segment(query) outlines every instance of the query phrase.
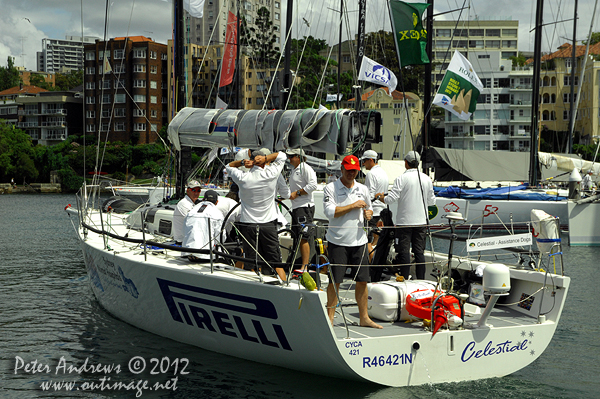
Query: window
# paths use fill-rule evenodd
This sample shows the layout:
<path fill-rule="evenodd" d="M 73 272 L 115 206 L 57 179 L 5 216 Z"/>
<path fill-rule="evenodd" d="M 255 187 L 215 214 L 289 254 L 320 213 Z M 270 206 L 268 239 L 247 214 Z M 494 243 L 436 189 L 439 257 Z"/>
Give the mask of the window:
<path fill-rule="evenodd" d="M 157 96 L 150 96 L 150 102 L 153 104 L 157 104 Z"/>
<path fill-rule="evenodd" d="M 86 74 L 90 75 L 94 75 L 95 73 L 95 67 L 86 67 Z"/>
<path fill-rule="evenodd" d="M 125 94 L 115 94 L 115 103 L 124 103 L 126 102 L 126 98 Z"/>
<path fill-rule="evenodd" d="M 279 9 L 280 7 L 280 3 L 279 2 L 275 2 L 274 5 L 276 9 Z"/>
<path fill-rule="evenodd" d="M 483 78 L 479 79 L 481 80 L 483 87 L 484 88 L 491 88 L 491 78 Z"/>
<path fill-rule="evenodd" d="M 123 59 L 124 57 L 124 50 L 122 49 L 117 49 L 115 50 L 114 51 L 114 59 Z"/>
<path fill-rule="evenodd" d="M 124 64 L 118 63 L 119 64 L 113 65 L 113 72 L 116 74 L 120 74 L 125 73 L 126 69 Z"/>
<path fill-rule="evenodd" d="M 102 88 L 105 89 L 110 89 L 111 87 L 111 80 L 106 79 L 102 81 Z"/>
<path fill-rule="evenodd" d="M 142 73 L 146 72 L 146 65 L 144 64 L 134 64 L 133 72 L 138 72 Z"/>
<path fill-rule="evenodd" d="M 564 93 L 563 96 L 563 102 L 566 103 L 570 103 L 570 93 Z M 577 101 L 577 95 L 578 94 L 574 93 L 573 97 L 574 101 L 573 99 L 574 102 Z"/>
<path fill-rule="evenodd" d="M 491 48 L 500 48 L 500 40 L 486 40 L 486 47 Z"/>
<path fill-rule="evenodd" d="M 502 47 L 507 48 L 517 48 L 517 41 L 515 40 L 503 40 L 502 43 Z"/>
<path fill-rule="evenodd" d="M 484 29 L 470 29 L 469 32 L 470 36 L 484 36 Z"/>
<path fill-rule="evenodd" d="M 87 96 L 86 99 L 86 104 L 95 104 L 95 97 L 93 96 Z"/>
<path fill-rule="evenodd" d="M 247 91 L 252 91 L 252 85 L 247 85 L 246 88 Z"/>
<path fill-rule="evenodd" d="M 247 98 L 247 104 L 252 104 L 252 98 Z"/>
<path fill-rule="evenodd" d="M 125 108 L 115 108 L 114 111 L 114 116 L 117 117 L 125 117 L 126 112 Z M 119 96 L 118 94 L 117 96 Z"/>
<path fill-rule="evenodd" d="M 133 96 L 134 98 L 134 102 L 146 102 L 146 96 L 144 95 L 137 94 Z"/>
<path fill-rule="evenodd" d="M 146 58 L 146 49 L 134 49 L 133 52 L 133 58 Z"/>
<path fill-rule="evenodd" d="M 565 120 L 569 120 L 570 118 L 570 110 L 564 110 L 563 113 L 563 119 Z"/>
<path fill-rule="evenodd" d="M 469 40 L 469 48 L 474 48 L 483 49 L 484 47 L 484 41 L 482 40 Z M 489 55 L 487 55 L 487 58 L 489 58 Z M 478 56 L 478 58 L 481 58 L 481 56 Z"/>
<path fill-rule="evenodd" d="M 146 86 L 146 80 L 136 79 L 135 79 L 133 83 L 133 87 L 136 88 L 145 88 Z"/>
<path fill-rule="evenodd" d="M 401 135 L 394 135 L 393 137 L 393 141 L 395 142 L 399 142 L 401 137 Z M 400 123 L 400 119 L 398 118 L 396 118 L 395 117 L 394 123 L 396 124 L 399 124 Z M 395 123 L 396 121 L 396 119 L 398 120 L 398 123 Z"/>
<path fill-rule="evenodd" d="M 461 29 L 455 29 L 454 32 L 454 36 L 457 37 L 468 37 L 468 31 L 469 30 L 460 28 Z"/>
<path fill-rule="evenodd" d="M 453 47 L 460 48 L 466 48 L 467 46 L 467 41 L 465 40 L 454 40 L 453 43 Z"/>
<path fill-rule="evenodd" d="M 151 81 L 150 84 L 150 88 L 153 89 L 157 89 L 157 82 L 155 81 Z"/>
<path fill-rule="evenodd" d="M 437 29 L 436 32 L 436 37 L 451 37 L 451 30 L 449 29 Z"/>
<path fill-rule="evenodd" d="M 150 51 L 150 58 L 153 59 L 157 59 L 157 55 L 156 51 Z"/>
<path fill-rule="evenodd" d="M 348 63 L 352 62 L 350 60 L 350 56 L 345 56 L 347 55 L 343 56 L 343 63 Z"/>
<path fill-rule="evenodd" d="M 114 130 L 117 131 L 125 131 L 125 123 L 123 122 L 115 122 L 114 126 Z"/>
<path fill-rule="evenodd" d="M 100 131 L 104 131 L 105 132 L 110 130 L 110 127 L 108 122 L 104 123 L 102 123 L 100 127 Z"/>
<path fill-rule="evenodd" d="M 167 97 L 163 96 L 161 100 L 162 104 L 166 104 L 167 102 Z"/>
<path fill-rule="evenodd" d="M 150 72 L 153 74 L 157 74 L 157 66 L 155 65 L 151 65 L 150 68 Z"/>
<path fill-rule="evenodd" d="M 146 129 L 146 124 L 144 123 L 135 123 L 134 126 L 134 131 L 145 131 Z"/>
<path fill-rule="evenodd" d="M 95 88 L 95 82 L 86 82 L 85 85 L 85 89 L 88 90 L 94 90 Z"/>
<path fill-rule="evenodd" d="M 124 79 L 119 79 L 115 81 L 115 88 L 120 89 L 126 88 L 125 87 L 125 83 Z"/>
<path fill-rule="evenodd" d="M 151 124 L 151 131 L 156 132 L 158 131 L 157 124 Z"/>
<path fill-rule="evenodd" d="M 264 80 L 266 75 L 265 76 L 265 72 L 257 72 L 257 78 L 263 80 Z"/>
<path fill-rule="evenodd" d="M 436 40 L 435 45 L 436 48 L 439 49 L 445 49 L 449 47 L 450 45 L 450 40 Z"/>
<path fill-rule="evenodd" d="M 279 13 L 275 13 L 275 20 L 280 20 L 280 14 Z"/>
<path fill-rule="evenodd" d="M 157 110 L 151 110 L 151 117 L 153 118 L 157 118 Z"/>
<path fill-rule="evenodd" d="M 86 111 L 86 118 L 95 118 L 95 111 Z"/>
<path fill-rule="evenodd" d="M 517 29 L 502 29 L 502 36 L 517 37 Z"/>
<path fill-rule="evenodd" d="M 499 37 L 500 35 L 500 29 L 486 29 L 486 36 L 490 37 L 491 36 L 495 36 Z"/>
<path fill-rule="evenodd" d="M 564 76 L 564 85 L 567 86 L 571 86 L 571 76 Z M 578 76 L 575 76 L 575 80 L 574 81 L 576 87 L 578 84 Z"/>
<path fill-rule="evenodd" d="M 85 55 L 85 59 L 88 60 L 95 60 L 95 52 L 93 51 L 86 51 Z"/>
<path fill-rule="evenodd" d="M 134 108 L 133 115 L 135 117 L 145 117 L 146 115 L 146 110 L 142 109 L 140 109 L 136 108 L 135 110 Z"/>
<path fill-rule="evenodd" d="M 111 97 L 113 97 L 109 94 L 103 94 L 102 97 L 102 104 L 110 104 L 111 102 Z"/>
<path fill-rule="evenodd" d="M 95 132 L 95 124 L 87 124 L 86 127 L 86 132 Z"/>
<path fill-rule="evenodd" d="M 102 111 L 102 118 L 109 118 L 111 112 L 109 108 L 104 108 Z"/>

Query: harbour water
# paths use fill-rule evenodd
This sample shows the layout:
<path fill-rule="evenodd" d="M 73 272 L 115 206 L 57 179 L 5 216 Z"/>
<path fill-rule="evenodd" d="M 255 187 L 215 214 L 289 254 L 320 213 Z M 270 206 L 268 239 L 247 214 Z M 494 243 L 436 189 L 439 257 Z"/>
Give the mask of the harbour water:
<path fill-rule="evenodd" d="M 105 398 L 155 397 L 168 398 L 431 398 L 596 398 L 600 389 L 600 317 L 596 316 L 600 247 L 563 247 L 567 274 L 573 279 L 565 308 L 554 338 L 542 356 L 527 368 L 506 377 L 479 381 L 395 388 L 341 380 L 259 364 L 210 352 L 147 333 L 114 318 L 102 309 L 93 296 L 76 236 L 64 206 L 75 201 L 72 195 L 47 194 L 43 195 L 0 195 L 0 398 L 74 397 Z M 52 385 L 44 392 L 43 385 L 59 382 L 75 382 L 72 392 Z M 135 389 L 139 381 L 147 381 L 147 386 L 155 389 Z"/>

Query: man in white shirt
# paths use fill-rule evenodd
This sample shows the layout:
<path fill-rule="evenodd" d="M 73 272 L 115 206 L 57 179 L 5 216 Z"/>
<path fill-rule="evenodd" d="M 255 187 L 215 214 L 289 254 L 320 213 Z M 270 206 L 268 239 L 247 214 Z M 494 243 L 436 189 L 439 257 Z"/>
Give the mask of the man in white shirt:
<path fill-rule="evenodd" d="M 184 225 L 184 221 L 185 217 L 195 204 L 201 192 L 201 187 L 198 181 L 192 180 L 187 183 L 186 195 L 183 199 L 179 201 L 174 211 L 173 216 L 172 230 L 174 239 L 177 245 L 181 245 L 185 236 Z"/>
<path fill-rule="evenodd" d="M 582 180 L 582 185 L 583 191 L 587 191 L 588 192 L 592 191 L 593 186 L 592 175 L 593 175 L 592 171 L 588 171 L 584 176 Z"/>
<path fill-rule="evenodd" d="M 218 202 L 218 194 L 213 190 L 208 190 L 204 195 L 203 200 L 192 207 L 192 208 L 185 217 L 185 236 L 182 245 L 183 247 L 209 250 L 212 245 L 213 250 L 219 241 L 219 234 L 221 230 L 224 217 L 222 213 L 216 206 Z M 193 253 L 188 255 L 190 260 L 195 261 L 210 260 L 210 254 Z M 187 254 L 183 253 L 184 257 Z"/>
<path fill-rule="evenodd" d="M 426 269 L 424 252 L 425 248 L 428 222 L 428 206 L 435 205 L 435 198 L 432 181 L 428 176 L 418 170 L 420 159 L 419 153 L 410 150 L 405 157 L 405 173 L 397 177 L 387 196 L 383 193 L 378 193 L 376 198 L 390 205 L 396 203 L 397 207 L 393 212 L 396 228 L 396 248 L 403 277 L 408 278 L 410 271 L 410 245 L 415 256 L 416 266 L 416 279 L 424 279 Z"/>
<path fill-rule="evenodd" d="M 295 149 L 286 151 L 287 156 L 292 168 L 289 180 L 290 188 L 290 193 L 289 198 L 292 204 L 292 230 L 295 234 L 296 238 L 300 240 L 300 252 L 302 260 L 302 271 L 306 271 L 310 256 L 310 246 L 307 239 L 314 235 L 314 229 L 305 230 L 303 226 L 313 223 L 315 209 L 313 197 L 313 193 L 317 188 L 317 179 L 316 174 L 312 167 L 306 163 L 306 153 L 301 149 Z"/>
<path fill-rule="evenodd" d="M 245 173 L 237 168 L 242 165 L 242 161 L 236 160 L 226 166 L 227 171 L 232 180 L 239 186 L 239 196 L 241 201 L 240 220 L 240 230 L 243 236 L 244 255 L 249 260 L 245 264 L 245 268 L 249 269 L 253 268 L 253 263 L 256 257 L 255 248 L 257 248 L 259 255 L 258 259 L 268 262 L 281 262 L 281 255 L 277 231 L 277 211 L 275 200 L 277 181 L 285 164 L 286 157 L 283 152 L 272 153 L 267 149 L 252 151 L 251 155 L 252 159 L 243 161 L 245 167 L 251 169 Z M 274 267 L 282 281 L 287 278 L 283 267 Z M 262 267 L 263 274 L 268 272 L 268 267 Z"/>
<path fill-rule="evenodd" d="M 360 169 L 359 159 L 355 156 L 349 155 L 344 158 L 341 165 L 342 176 L 334 182 L 328 184 L 324 189 L 323 198 L 324 213 L 329 218 L 329 227 L 326 235 L 330 265 L 330 281 L 327 288 L 327 307 L 328 315 L 332 323 L 335 315 L 335 310 L 337 303 L 337 294 L 348 265 L 358 265 L 352 267 L 352 272 L 355 282 L 355 295 L 358 306 L 361 326 L 377 328 L 383 328 L 371 320 L 368 314 L 368 293 L 367 284 L 370 280 L 369 265 L 367 247 L 367 237 L 364 227 L 364 221 L 372 217 L 370 194 L 366 186 L 354 181 Z"/>
<path fill-rule="evenodd" d="M 365 185 L 369 190 L 371 199 L 373 199 L 377 193 L 382 193 L 387 194 L 389 185 L 389 179 L 387 174 L 379 164 L 378 166 L 378 155 L 376 151 L 372 150 L 366 150 L 361 158 L 361 160 L 365 168 L 369 173 L 366 174 Z M 380 223 L 380 213 L 386 206 L 384 203 L 376 199 L 372 204 L 373 210 L 373 216 L 368 223 L 369 228 L 368 235 L 369 242 L 368 244 L 369 254 L 371 254 L 373 250 L 373 246 L 377 245 L 378 235 L 372 232 L 378 227 L 382 227 L 384 223 Z"/>

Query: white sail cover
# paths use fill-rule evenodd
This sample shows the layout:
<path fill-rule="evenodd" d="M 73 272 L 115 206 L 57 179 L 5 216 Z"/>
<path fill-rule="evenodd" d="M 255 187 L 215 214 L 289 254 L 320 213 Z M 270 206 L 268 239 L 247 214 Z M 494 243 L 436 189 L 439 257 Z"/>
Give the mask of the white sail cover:
<path fill-rule="evenodd" d="M 552 249 L 561 242 L 558 224 L 555 217 L 551 216 L 543 210 L 531 209 L 531 215 L 533 231 L 532 233 L 536 241 L 539 250 L 542 257 L 546 257 L 560 250 L 556 249 Z"/>
<path fill-rule="evenodd" d="M 342 155 L 346 152 L 347 144 L 351 141 L 358 139 L 361 134 L 372 134 L 378 127 L 374 113 L 365 111 L 357 112 L 345 109 L 336 110 L 318 109 L 282 110 L 228 110 L 193 108 L 187 107 L 180 110 L 169 125 L 168 134 L 170 141 L 178 151 L 182 146 L 199 147 L 226 147 L 267 148 L 273 151 L 283 151 L 287 149 L 302 148 L 307 151 Z"/>

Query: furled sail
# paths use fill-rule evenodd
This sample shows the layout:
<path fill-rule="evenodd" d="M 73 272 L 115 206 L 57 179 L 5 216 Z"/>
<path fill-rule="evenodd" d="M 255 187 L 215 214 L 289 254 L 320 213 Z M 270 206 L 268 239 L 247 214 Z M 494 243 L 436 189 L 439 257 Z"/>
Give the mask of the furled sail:
<path fill-rule="evenodd" d="M 230 147 L 267 148 L 273 151 L 281 151 L 300 147 L 308 151 L 341 155 L 345 153 L 349 143 L 376 140 L 379 136 L 381 117 L 377 111 L 354 111 L 346 109 L 335 110 L 321 109 L 279 110 L 228 110 L 193 108 L 187 107 L 180 110 L 169 125 L 168 132 L 169 139 L 178 151 L 182 146 L 199 147 Z"/>

